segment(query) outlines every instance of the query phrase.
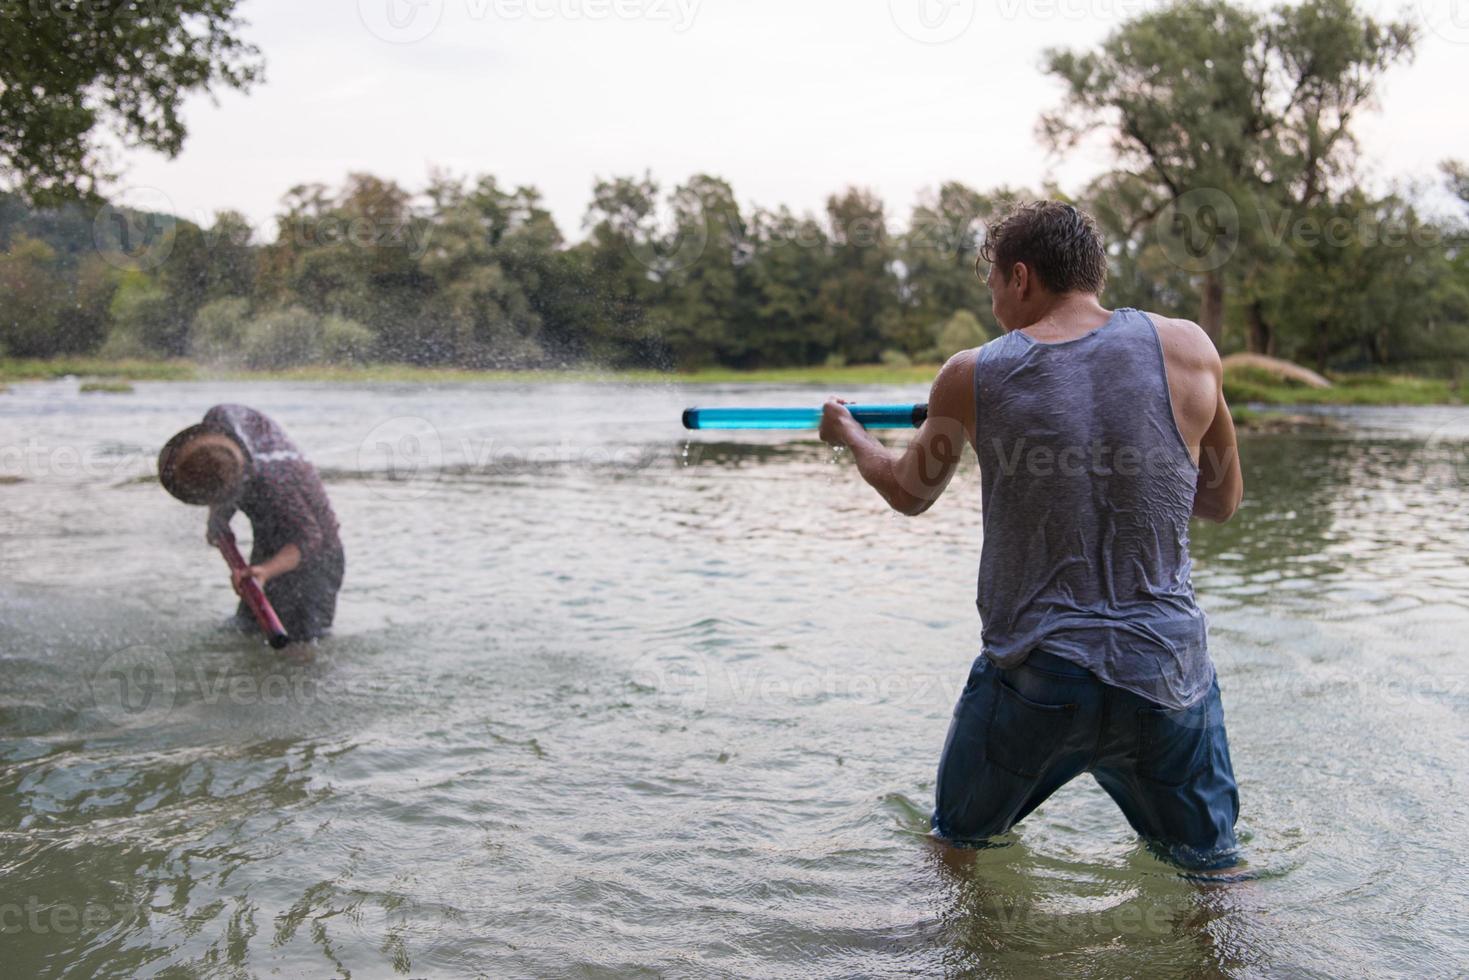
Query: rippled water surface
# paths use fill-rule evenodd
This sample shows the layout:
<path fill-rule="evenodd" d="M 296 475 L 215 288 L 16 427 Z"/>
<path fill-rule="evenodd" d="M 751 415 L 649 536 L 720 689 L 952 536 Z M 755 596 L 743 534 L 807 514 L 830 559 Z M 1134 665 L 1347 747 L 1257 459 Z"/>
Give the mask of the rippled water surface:
<path fill-rule="evenodd" d="M 0 969 L 14 976 L 934 975 L 1451 975 L 1469 962 L 1469 890 L 1463 858 L 1469 791 L 1469 517 L 1466 409 L 1340 412 L 1338 430 L 1245 438 L 1247 500 L 1233 524 L 1195 528 L 1196 586 L 1208 613 L 1242 799 L 1249 880 L 1190 882 L 1146 854 L 1104 792 L 1084 776 L 968 866 L 949 864 L 924 835 L 939 747 L 979 638 L 972 592 L 980 539 L 977 474 L 971 457 L 944 500 L 922 519 L 890 517 L 844 459 L 806 436 L 702 434 L 687 443 L 677 415 L 684 403 L 811 403 L 823 393 L 809 389 L 218 384 L 143 384 L 127 395 L 83 395 L 66 381 L 16 386 L 0 398 Z M 203 513 L 171 501 L 150 477 L 157 446 L 219 401 L 242 401 L 275 415 L 323 471 L 342 524 L 349 565 L 335 635 L 296 663 L 221 628 L 233 602 L 222 561 L 203 544 Z M 866 389 L 866 398 L 919 399 L 922 389 Z"/>

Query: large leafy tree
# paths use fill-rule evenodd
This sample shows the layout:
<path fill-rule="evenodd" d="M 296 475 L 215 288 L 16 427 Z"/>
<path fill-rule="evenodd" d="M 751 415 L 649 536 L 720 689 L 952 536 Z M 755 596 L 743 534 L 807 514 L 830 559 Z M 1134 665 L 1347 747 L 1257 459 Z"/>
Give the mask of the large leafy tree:
<path fill-rule="evenodd" d="M 44 356 L 54 352 L 51 334 L 55 329 L 62 307 L 56 264 L 56 251 L 43 241 L 18 236 L 6 252 L 0 254 L 0 324 L 0 352 L 21 356 Z"/>
<path fill-rule="evenodd" d="M 260 78 L 262 69 L 257 50 L 237 36 L 243 25 L 235 10 L 240 0 L 178 0 L 168 3 L 109 0 L 0 0 L 0 180 L 34 200 L 93 194 L 110 175 L 103 151 L 105 132 L 126 143 L 148 147 L 172 156 L 180 152 L 187 129 L 179 112 L 187 94 L 227 87 L 244 89 Z"/>
<path fill-rule="evenodd" d="M 821 316 L 818 300 L 819 290 L 830 273 L 832 259 L 828 235 L 818 220 L 810 215 L 799 216 L 784 207 L 774 211 L 757 209 L 751 223 L 752 252 L 746 269 L 750 308 L 742 329 L 746 366 L 815 364 L 836 351 L 835 336 L 830 323 Z"/>
<path fill-rule="evenodd" d="M 1096 219 L 1109 251 L 1109 270 L 1104 302 L 1111 306 L 1125 306 L 1156 310 L 1197 309 L 1199 293 L 1194 277 L 1174 263 L 1153 233 L 1151 218 L 1159 212 L 1162 193 L 1150 182 L 1125 172 L 1112 172 L 1097 178 L 1082 192 L 1081 199 L 1087 209 Z"/>
<path fill-rule="evenodd" d="M 536 295 L 543 287 L 550 253 L 561 245 L 561 237 L 549 212 L 541 206 L 539 193 L 532 188 L 503 189 L 493 177 L 486 175 L 470 186 L 446 177 L 436 178 L 428 193 L 434 204 L 423 269 L 436 280 L 436 304 L 450 326 L 454 361 L 475 366 L 531 363 L 540 359 L 543 322 Z"/>
<path fill-rule="evenodd" d="M 1449 284 L 1449 262 L 1437 232 L 1425 223 L 1411 203 L 1393 194 L 1377 200 L 1355 187 L 1313 208 L 1311 229 L 1291 248 L 1291 262 L 1273 265 L 1257 287 L 1254 299 L 1263 318 L 1282 326 L 1272 334 L 1281 354 L 1312 363 L 1323 372 L 1333 358 L 1342 357 L 1361 364 L 1382 365 L 1394 357 L 1420 358 L 1448 354 L 1456 340 L 1462 353 L 1462 334 L 1449 320 L 1444 291 Z"/>
<path fill-rule="evenodd" d="M 593 360 L 613 364 L 665 365 L 671 355 L 664 340 L 665 325 L 658 307 L 663 290 L 661 277 L 667 270 L 663 248 L 667 229 L 660 228 L 658 210 L 659 186 L 648 173 L 641 177 L 619 177 L 598 181 L 583 224 L 591 233 L 578 248 L 576 260 L 594 304 L 582 348 Z"/>
<path fill-rule="evenodd" d="M 377 356 L 418 363 L 442 361 L 453 357 L 453 337 L 441 318 L 423 315 L 436 284 L 421 262 L 432 238 L 428 220 L 414 211 L 412 194 L 394 182 L 366 174 L 351 174 L 338 195 L 317 184 L 294 187 L 285 197 L 285 213 L 278 217 L 278 237 L 263 260 L 262 288 L 274 304 L 299 303 L 312 314 L 341 316 L 370 327 L 377 338 Z"/>
<path fill-rule="evenodd" d="M 900 345 L 902 323 L 899 302 L 899 282 L 895 268 L 897 255 L 896 245 L 888 230 L 883 202 L 873 192 L 851 187 L 841 194 L 829 197 L 826 208 L 831 240 L 831 266 L 819 292 L 819 308 L 834 333 L 834 343 L 848 359 L 868 363 L 875 362 L 883 350 Z"/>
<path fill-rule="evenodd" d="M 682 367 L 699 367 L 738 360 L 748 352 L 748 339 L 739 327 L 745 295 L 745 265 L 751 248 L 745 223 L 729 183 L 719 178 L 699 173 L 674 190 L 669 202 L 672 213 L 671 236 L 660 251 L 666 258 L 660 281 L 664 288 L 665 334 L 676 363 Z"/>
<path fill-rule="evenodd" d="M 976 269 L 976 260 L 986 224 L 1016 202 L 1032 197 L 1028 192 L 1002 187 L 990 192 L 981 192 L 953 180 L 920 198 L 898 248 L 903 268 L 905 312 L 905 346 L 911 354 L 932 346 L 942 328 L 956 312 L 964 311 L 974 316 L 991 335 L 999 329 L 992 316 L 988 292 Z"/>
<path fill-rule="evenodd" d="M 1187 0 L 1139 16 L 1114 31 L 1095 52 L 1049 51 L 1045 67 L 1066 85 L 1063 106 L 1042 118 L 1039 131 L 1054 151 L 1064 151 L 1095 130 L 1107 131 L 1124 171 L 1156 190 L 1154 205 L 1138 218 L 1173 217 L 1159 227 L 1158 235 L 1186 237 L 1185 242 L 1164 242 L 1180 248 L 1197 238 L 1226 236 L 1237 253 L 1228 263 L 1204 261 L 1196 269 L 1201 279 L 1200 322 L 1217 342 L 1222 331 L 1228 283 L 1251 280 L 1255 264 L 1286 260 L 1264 229 L 1292 223 L 1325 200 L 1334 183 L 1351 174 L 1355 157 L 1352 127 L 1358 114 L 1371 104 L 1385 69 L 1411 55 L 1415 33 L 1407 22 L 1384 22 L 1362 14 L 1351 0 L 1312 0 L 1262 11 L 1225 0 Z M 1167 211 L 1180 201 L 1188 206 L 1182 213 Z"/>
<path fill-rule="evenodd" d="M 1469 165 L 1462 161 L 1449 160 L 1442 163 L 1441 168 L 1450 192 L 1454 194 L 1462 204 L 1469 207 Z"/>

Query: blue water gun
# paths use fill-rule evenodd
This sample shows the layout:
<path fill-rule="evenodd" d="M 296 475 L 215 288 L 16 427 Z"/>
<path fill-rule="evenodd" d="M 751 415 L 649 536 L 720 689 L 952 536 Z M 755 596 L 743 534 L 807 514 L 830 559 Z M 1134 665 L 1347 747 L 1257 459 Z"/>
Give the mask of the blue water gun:
<path fill-rule="evenodd" d="M 722 429 L 781 430 L 814 429 L 820 426 L 822 411 L 821 407 L 692 407 L 684 410 L 682 418 L 684 428 L 692 430 Z M 848 404 L 847 408 L 856 420 L 866 428 L 917 428 L 927 419 L 928 404 L 915 404 Z"/>

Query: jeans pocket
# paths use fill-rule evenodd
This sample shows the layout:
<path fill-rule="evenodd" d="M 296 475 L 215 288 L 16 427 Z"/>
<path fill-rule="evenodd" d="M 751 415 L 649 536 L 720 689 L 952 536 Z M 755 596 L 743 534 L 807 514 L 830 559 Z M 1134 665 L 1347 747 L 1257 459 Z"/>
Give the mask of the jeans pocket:
<path fill-rule="evenodd" d="M 1136 771 L 1139 776 L 1164 785 L 1175 787 L 1186 785 L 1200 772 L 1211 764 L 1211 745 L 1217 725 L 1213 723 L 1211 707 L 1214 697 L 1211 693 L 1189 708 L 1178 710 L 1163 708 L 1143 708 L 1138 710 L 1138 742 Z"/>
<path fill-rule="evenodd" d="M 1007 683 L 1003 674 L 995 681 L 996 696 L 986 736 L 986 759 L 997 767 L 1022 778 L 1034 778 L 1040 775 L 1057 753 L 1069 732 L 1077 709 L 1077 704 L 1071 703 L 1053 705 L 1036 702 L 1022 695 Z"/>

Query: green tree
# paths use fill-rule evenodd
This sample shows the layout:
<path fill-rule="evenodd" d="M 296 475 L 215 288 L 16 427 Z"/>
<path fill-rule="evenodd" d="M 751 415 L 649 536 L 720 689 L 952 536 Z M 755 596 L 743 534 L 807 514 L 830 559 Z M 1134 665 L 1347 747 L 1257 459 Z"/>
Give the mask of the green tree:
<path fill-rule="evenodd" d="M 866 363 L 876 362 L 882 349 L 901 345 L 902 322 L 899 303 L 899 281 L 895 272 L 896 250 L 887 228 L 883 202 L 869 191 L 850 188 L 842 194 L 828 198 L 827 209 L 832 254 L 831 267 L 820 288 L 820 312 L 834 331 L 834 347 L 851 360 Z"/>
<path fill-rule="evenodd" d="M 784 366 L 817 363 L 836 351 L 836 339 L 830 323 L 822 317 L 818 294 L 832 267 L 830 240 L 821 224 L 812 215 L 798 216 L 783 207 L 775 211 L 757 210 L 751 221 L 751 251 L 746 270 L 745 302 L 749 305 L 739 328 L 744 352 L 739 362 L 744 366 Z"/>
<path fill-rule="evenodd" d="M 56 270 L 57 255 L 54 249 L 44 242 L 26 237 L 16 237 L 8 251 L 0 255 L 0 351 L 14 356 L 33 357 L 49 356 L 57 352 L 54 336 L 61 311 L 60 287 Z"/>
<path fill-rule="evenodd" d="M 585 276 L 583 282 L 592 295 L 595 309 L 581 348 L 591 359 L 615 365 L 665 365 L 671 360 L 661 320 L 649 311 L 655 309 L 660 292 L 660 248 L 664 243 L 656 224 L 658 187 L 649 174 L 641 178 L 621 177 L 598 181 L 583 224 L 591 233 L 578 249 L 578 265 Z"/>
<path fill-rule="evenodd" d="M 1241 262 L 1232 263 L 1236 281 L 1250 279 L 1254 265 L 1278 260 L 1262 231 L 1271 224 L 1301 216 L 1353 167 L 1352 127 L 1358 113 L 1369 105 L 1386 68 L 1411 55 L 1415 30 L 1405 22 L 1382 22 L 1362 14 L 1351 0 L 1312 0 L 1261 11 L 1225 0 L 1175 2 L 1124 23 L 1094 52 L 1048 51 L 1045 68 L 1067 86 L 1062 108 L 1042 118 L 1040 132 L 1053 151 L 1065 151 L 1094 130 L 1105 129 L 1126 172 L 1160 190 L 1154 205 L 1167 222 L 1156 232 L 1178 248 L 1203 237 L 1236 236 Z M 1218 343 L 1222 332 L 1230 270 L 1221 263 L 1203 262 L 1197 270 L 1201 281 L 1200 323 Z"/>
<path fill-rule="evenodd" d="M 740 330 L 741 301 L 747 292 L 743 269 L 750 250 L 746 225 L 729 184 L 720 178 L 700 174 L 675 189 L 670 198 L 672 217 L 670 235 L 660 244 L 658 268 L 665 340 L 678 367 L 693 368 L 737 361 L 746 355 L 748 339 Z"/>
<path fill-rule="evenodd" d="M 955 311 L 966 310 L 994 330 L 988 290 L 975 267 L 986 224 L 1017 202 L 1032 197 L 1027 192 L 1003 188 L 984 194 L 958 182 L 945 182 L 936 193 L 925 194 L 914 208 L 910 224 L 899 245 L 904 275 L 905 322 L 910 354 L 931 343 L 935 333 Z"/>
<path fill-rule="evenodd" d="M 1198 309 L 1200 295 L 1196 278 L 1172 259 L 1154 232 L 1153 221 L 1163 206 L 1163 192 L 1152 182 L 1124 172 L 1112 172 L 1097 178 L 1082 191 L 1080 203 L 1095 217 L 1109 251 L 1109 270 L 1102 301 L 1112 307 L 1126 306 L 1163 312 Z"/>
<path fill-rule="evenodd" d="M 64 292 L 65 303 L 59 311 L 52 347 L 56 354 L 78 354 L 95 352 L 105 340 L 110 320 L 109 308 L 118 287 L 118 278 L 115 270 L 96 254 L 90 254 L 78 261 L 67 279 Z"/>
<path fill-rule="evenodd" d="M 120 275 L 118 285 L 109 305 L 110 325 L 105 342 L 100 352 L 104 357 L 117 358 L 166 356 L 176 352 L 180 336 L 185 333 L 176 319 L 175 308 L 168 295 L 155 279 L 140 271 L 130 271 Z"/>
<path fill-rule="evenodd" d="M 251 231 L 245 219 L 236 212 L 221 212 L 211 228 L 205 229 L 185 220 L 173 220 L 171 230 L 171 243 L 166 257 L 156 270 L 156 281 L 168 298 L 168 331 L 156 340 L 162 352 L 171 356 L 183 356 L 189 348 L 191 326 L 201 308 L 211 301 L 232 296 L 249 295 L 254 283 L 254 256 L 249 244 Z"/>
<path fill-rule="evenodd" d="M 956 310 L 939 331 L 936 341 L 937 360 L 946 360 L 955 354 L 981 345 L 993 336 L 969 310 Z"/>
<path fill-rule="evenodd" d="M 1441 164 L 1441 169 L 1449 189 L 1464 205 L 1469 206 L 1469 165 L 1462 161 L 1448 160 Z"/>
<path fill-rule="evenodd" d="M 1359 365 L 1383 366 L 1395 360 L 1421 361 L 1465 355 L 1463 302 L 1457 302 L 1452 265 L 1443 230 L 1424 220 L 1410 202 L 1394 193 L 1375 200 L 1356 188 L 1321 203 L 1292 229 L 1291 262 L 1272 267 L 1273 275 L 1259 300 L 1264 315 L 1282 327 L 1276 333 L 1284 354 L 1312 362 L 1322 372 L 1338 357 Z"/>
<path fill-rule="evenodd" d="M 298 304 L 317 315 L 336 314 L 361 323 L 375 333 L 378 357 L 415 363 L 451 361 L 455 347 L 451 329 L 433 310 L 436 282 L 422 267 L 422 259 L 432 243 L 432 223 L 414 211 L 413 195 L 395 183 L 355 172 L 337 195 L 318 184 L 294 187 L 285 198 L 285 212 L 278 218 L 278 240 L 266 249 L 260 269 L 263 290 L 273 306 Z"/>
<path fill-rule="evenodd" d="M 366 363 L 370 358 L 375 341 L 373 332 L 360 323 L 334 314 L 328 314 L 320 319 L 317 359 L 322 363 L 344 365 Z"/>
<path fill-rule="evenodd" d="M 227 297 L 207 303 L 197 311 L 190 330 L 188 352 L 191 357 L 207 362 L 227 364 L 239 359 L 243 350 L 247 326 L 250 320 L 250 301 L 242 297 Z"/>
<path fill-rule="evenodd" d="M 236 36 L 244 24 L 234 12 L 239 0 L 182 0 L 172 3 L 76 2 L 35 3 L 30 0 L 0 0 L 0 143 L 0 180 L 36 200 L 95 193 L 97 184 L 110 176 L 102 159 L 98 130 L 109 130 L 127 144 L 142 145 L 173 157 L 180 151 L 187 133 L 180 111 L 186 95 L 228 87 L 245 90 L 262 75 L 257 50 Z"/>
<path fill-rule="evenodd" d="M 898 247 L 903 266 L 903 297 L 911 336 L 922 336 L 956 310 L 989 311 L 990 297 L 974 266 L 984 238 L 984 224 L 996 211 L 995 201 L 957 181 L 948 181 L 935 193 L 929 192 L 920 198 Z"/>
<path fill-rule="evenodd" d="M 534 188 L 522 187 L 512 191 L 501 189 L 493 177 L 486 176 L 470 187 L 446 177 L 437 177 L 428 192 L 434 203 L 430 243 L 421 267 L 437 284 L 437 302 L 453 336 L 455 362 L 470 365 L 526 366 L 543 359 L 539 341 L 543 318 L 534 296 L 542 284 L 550 253 L 562 243 L 560 235 Z"/>

